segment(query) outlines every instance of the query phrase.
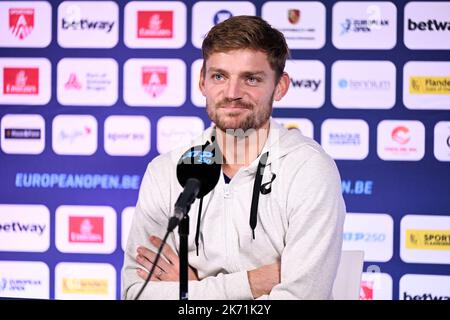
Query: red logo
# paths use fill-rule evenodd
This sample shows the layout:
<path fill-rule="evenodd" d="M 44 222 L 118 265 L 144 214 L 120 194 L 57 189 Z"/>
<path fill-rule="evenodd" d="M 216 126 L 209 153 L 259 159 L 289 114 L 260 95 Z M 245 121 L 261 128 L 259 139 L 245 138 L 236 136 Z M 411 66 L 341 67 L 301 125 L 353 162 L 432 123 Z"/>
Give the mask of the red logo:
<path fill-rule="evenodd" d="M 145 91 L 151 95 L 154 98 L 160 95 L 164 90 L 167 86 L 167 67 L 157 66 L 143 66 L 142 69 L 142 85 Z"/>
<path fill-rule="evenodd" d="M 33 31 L 34 27 L 34 8 L 9 8 L 9 27 L 12 34 L 17 38 L 22 40 L 28 36 Z"/>
<path fill-rule="evenodd" d="M 361 281 L 360 296 L 360 300 L 373 300 L 373 288 L 374 282 L 372 281 Z"/>
<path fill-rule="evenodd" d="M 39 92 L 39 68 L 9 68 L 5 67 L 3 71 L 4 71 L 3 85 L 3 90 L 4 94 L 22 94 L 37 95 Z"/>
<path fill-rule="evenodd" d="M 288 12 L 288 19 L 291 24 L 297 24 L 299 22 L 301 15 L 301 11 L 297 9 L 289 9 Z"/>
<path fill-rule="evenodd" d="M 138 21 L 137 38 L 173 38 L 173 11 L 138 11 Z"/>
<path fill-rule="evenodd" d="M 82 86 L 76 74 L 74 72 L 70 74 L 69 77 L 68 81 L 64 84 L 65 89 L 69 90 L 71 89 L 80 90 Z"/>
<path fill-rule="evenodd" d="M 400 144 L 406 144 L 410 141 L 410 137 L 408 134 L 410 130 L 406 127 L 404 126 L 399 126 L 395 128 L 394 128 L 391 134 L 392 139 Z"/>
<path fill-rule="evenodd" d="M 75 217 L 71 216 L 69 219 L 69 242 L 76 243 L 104 243 L 104 217 L 97 217 L 81 216 Z"/>

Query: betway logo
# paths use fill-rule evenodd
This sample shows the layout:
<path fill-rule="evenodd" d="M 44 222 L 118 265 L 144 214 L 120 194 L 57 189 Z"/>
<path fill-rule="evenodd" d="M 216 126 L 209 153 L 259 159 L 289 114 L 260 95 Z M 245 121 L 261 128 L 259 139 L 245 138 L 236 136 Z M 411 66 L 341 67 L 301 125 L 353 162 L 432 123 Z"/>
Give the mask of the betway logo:
<path fill-rule="evenodd" d="M 417 29 L 421 31 L 450 31 L 450 20 L 449 22 L 445 21 L 445 22 L 430 19 L 426 21 L 422 21 L 416 22 L 410 19 L 408 19 L 408 30 L 412 31 Z"/>
<path fill-rule="evenodd" d="M 13 223 L 8 223 L 0 224 L 0 233 L 1 231 L 10 232 L 24 232 L 37 233 L 38 235 L 42 235 L 46 227 L 45 225 L 31 224 L 23 224 L 19 222 L 11 222 Z"/>
<path fill-rule="evenodd" d="M 411 295 L 406 292 L 404 292 L 403 295 L 403 300 L 450 300 L 450 296 L 434 295 L 430 293 L 425 293 L 421 295 Z"/>
<path fill-rule="evenodd" d="M 294 79 L 291 78 L 290 80 L 293 87 L 295 88 L 299 88 L 312 89 L 313 93 L 314 92 L 317 90 L 321 83 L 321 80 L 308 79 L 304 79 L 300 80 Z"/>
<path fill-rule="evenodd" d="M 66 20 L 64 17 L 62 20 L 62 28 L 65 30 L 69 29 L 76 30 L 105 30 L 108 34 L 112 29 L 115 23 L 114 21 L 89 21 L 88 19 L 74 20 Z"/>

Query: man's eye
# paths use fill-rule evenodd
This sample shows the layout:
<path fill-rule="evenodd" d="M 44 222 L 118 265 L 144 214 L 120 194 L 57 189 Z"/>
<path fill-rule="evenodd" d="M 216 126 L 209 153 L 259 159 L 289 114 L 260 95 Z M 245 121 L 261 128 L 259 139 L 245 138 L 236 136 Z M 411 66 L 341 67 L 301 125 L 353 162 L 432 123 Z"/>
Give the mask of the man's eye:
<path fill-rule="evenodd" d="M 260 79 L 256 77 L 251 77 L 253 76 L 249 77 L 248 77 L 247 81 L 251 84 L 256 84 L 260 82 Z"/>
<path fill-rule="evenodd" d="M 220 74 L 214 74 L 213 76 L 214 80 L 222 80 L 223 78 L 224 77 Z"/>

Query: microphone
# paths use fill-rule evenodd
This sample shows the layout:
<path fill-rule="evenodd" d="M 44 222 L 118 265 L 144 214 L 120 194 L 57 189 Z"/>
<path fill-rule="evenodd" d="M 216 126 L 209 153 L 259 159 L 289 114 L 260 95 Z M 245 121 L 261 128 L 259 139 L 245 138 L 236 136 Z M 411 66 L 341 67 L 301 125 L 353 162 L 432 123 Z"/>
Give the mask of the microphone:
<path fill-rule="evenodd" d="M 174 214 L 169 221 L 168 231 L 172 231 L 177 226 L 184 216 L 189 210 L 191 205 L 195 200 L 195 198 L 201 198 L 210 192 L 216 185 L 220 176 L 221 167 L 220 163 L 216 157 L 216 145 L 208 142 L 206 144 L 192 147 L 182 155 L 177 165 L 177 178 L 180 185 L 184 188 L 182 192 L 175 203 Z"/>

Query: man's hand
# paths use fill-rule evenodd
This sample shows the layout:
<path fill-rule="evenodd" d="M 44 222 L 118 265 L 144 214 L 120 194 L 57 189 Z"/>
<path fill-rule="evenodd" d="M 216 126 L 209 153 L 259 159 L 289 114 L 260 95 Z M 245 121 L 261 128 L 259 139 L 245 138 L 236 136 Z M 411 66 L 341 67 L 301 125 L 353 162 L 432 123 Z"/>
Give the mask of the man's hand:
<path fill-rule="evenodd" d="M 179 258 L 172 248 L 166 244 L 163 249 L 150 281 L 179 281 Z M 148 272 L 146 270 L 150 271 L 156 258 L 156 253 L 140 245 L 137 249 L 136 261 L 146 269 L 137 268 L 137 273 L 142 279 L 146 280 L 148 276 Z M 195 269 L 189 266 L 188 271 L 188 280 L 199 280 Z M 150 236 L 150 241 L 156 248 L 160 247 L 162 240 L 155 236 Z"/>
<path fill-rule="evenodd" d="M 255 299 L 265 294 L 269 294 L 274 286 L 280 283 L 280 261 L 272 264 L 263 266 L 259 268 L 252 270 L 248 271 L 248 278 L 252 294 Z"/>

